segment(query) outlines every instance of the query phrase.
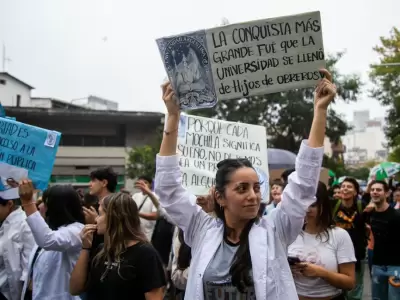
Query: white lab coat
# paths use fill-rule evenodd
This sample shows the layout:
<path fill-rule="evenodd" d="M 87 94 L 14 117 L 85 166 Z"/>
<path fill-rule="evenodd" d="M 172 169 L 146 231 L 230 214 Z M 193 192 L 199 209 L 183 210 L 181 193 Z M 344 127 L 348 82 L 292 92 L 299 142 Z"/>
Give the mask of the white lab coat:
<path fill-rule="evenodd" d="M 80 300 L 80 296 L 72 296 L 69 292 L 69 284 L 70 276 L 78 258 L 81 250 L 82 245 L 80 233 L 85 225 L 77 222 L 61 227 L 57 230 L 51 230 L 46 223 L 38 211 L 26 218 L 26 220 L 31 229 L 37 245 L 33 250 L 29 260 L 28 277 L 32 269 L 33 258 L 38 246 L 43 248 L 40 252 L 33 267 L 33 300 Z M 25 281 L 21 298 L 23 300 L 29 281 Z"/>
<path fill-rule="evenodd" d="M 26 214 L 20 207 L 11 213 L 2 224 L 1 229 L 3 236 L 1 240 L 5 242 L 1 245 L 4 264 L 7 276 L 7 279 L 10 291 L 10 300 L 15 300 L 20 299 L 22 290 L 23 284 L 27 277 L 28 265 L 28 261 L 35 243 L 32 233 L 26 221 Z"/>
<path fill-rule="evenodd" d="M 307 209 L 315 200 L 315 195 L 319 178 L 323 155 L 323 148 L 311 148 L 307 146 L 307 141 L 302 142 L 296 162 L 296 171 L 290 175 L 288 184 L 283 192 L 281 204 L 266 217 L 254 224 L 249 233 L 249 244 L 252 263 L 252 272 L 256 298 L 262 300 L 293 300 L 298 298 L 292 276 L 287 259 L 287 247 L 296 239 L 302 228 Z M 182 179 L 179 163 L 179 156 L 161 156 L 157 155 L 156 185 L 155 190 L 159 196 L 160 202 L 167 213 L 184 232 L 184 240 L 192 249 L 192 257 L 188 280 L 185 293 L 185 300 L 204 300 L 203 281 L 203 275 L 205 270 L 223 239 L 223 225 L 221 220 L 213 218 L 203 211 L 201 207 L 196 204 L 196 197 L 192 195 L 181 185 Z"/>

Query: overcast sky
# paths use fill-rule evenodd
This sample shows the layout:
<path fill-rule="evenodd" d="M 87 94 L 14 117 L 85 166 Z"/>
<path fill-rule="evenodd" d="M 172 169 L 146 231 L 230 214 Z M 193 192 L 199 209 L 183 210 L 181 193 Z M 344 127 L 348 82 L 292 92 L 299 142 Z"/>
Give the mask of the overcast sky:
<path fill-rule="evenodd" d="M 379 36 L 387 36 L 392 26 L 400 26 L 400 0 L 338 0 L 334 1 L 310 0 L 282 0 L 278 1 L 262 0 L 208 0 L 194 1 L 190 0 L 152 1 L 108 0 L 0 0 L 0 41 L 5 43 L 8 56 L 13 60 L 8 64 L 7 71 L 36 88 L 33 95 L 56 98 L 67 101 L 93 94 L 119 103 L 121 110 L 164 111 L 159 87 L 165 77 L 165 73 L 155 40 L 160 37 L 217 26 L 224 17 L 233 23 L 318 10 L 321 11 L 325 52 L 348 51 L 338 66 L 343 73 L 359 73 L 367 84 L 369 64 L 377 61 L 377 57 L 372 50 L 373 46 L 379 43 Z M 335 107 L 351 121 L 353 110 L 370 109 L 372 117 L 382 117 L 386 112 L 376 101 L 364 95 L 358 103 L 349 105 L 338 103 Z"/>

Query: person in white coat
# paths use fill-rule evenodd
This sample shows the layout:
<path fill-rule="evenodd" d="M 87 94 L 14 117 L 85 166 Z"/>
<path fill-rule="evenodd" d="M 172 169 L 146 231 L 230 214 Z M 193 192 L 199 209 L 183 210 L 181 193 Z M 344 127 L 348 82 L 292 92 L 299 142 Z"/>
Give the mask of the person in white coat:
<path fill-rule="evenodd" d="M 0 228 L 0 293 L 8 300 L 20 300 L 23 284 L 27 277 L 28 260 L 35 243 L 32 233 L 26 221 L 26 216 L 20 205 L 17 204 L 19 199 L 18 188 L 13 188 L 0 192 L 0 221 L 2 224 Z"/>
<path fill-rule="evenodd" d="M 218 163 L 215 181 L 215 211 L 217 218 L 211 217 L 196 204 L 196 197 L 188 192 L 181 184 L 182 178 L 177 151 L 177 143 L 180 115 L 174 92 L 169 82 L 163 85 L 163 99 L 168 110 L 161 147 L 156 159 L 156 192 L 159 196 L 160 202 L 168 214 L 183 231 L 185 243 L 192 248 L 192 259 L 185 294 L 186 300 L 220 299 L 221 294 L 227 298 L 293 300 L 298 298 L 286 255 L 288 246 L 295 240 L 301 230 L 308 207 L 314 202 L 323 156 L 323 146 L 326 126 L 327 108 L 336 95 L 336 87 L 331 83 L 332 79 L 328 70 L 320 70 L 325 76 L 318 84 L 315 93 L 315 110 L 308 141 L 303 141 L 297 156 L 296 171 L 289 177 L 289 181 L 282 195 L 282 203 L 265 218 L 259 218 L 259 208 L 261 200 L 260 183 L 257 173 L 247 159 L 228 159 Z"/>
<path fill-rule="evenodd" d="M 46 222 L 37 209 L 36 204 L 33 200 L 33 194 L 34 188 L 31 180 L 22 180 L 19 186 L 19 195 L 27 217 L 26 221 L 30 227 L 37 245 L 33 250 L 29 260 L 28 277 L 24 285 L 22 293 L 21 300 L 80 300 L 80 296 L 72 296 L 69 292 L 69 282 L 71 273 L 78 258 L 82 247 L 82 243 L 80 233 L 84 225 L 85 218 L 82 207 L 80 197 L 73 187 L 68 185 L 59 185 L 53 186 L 44 192 L 43 199 L 46 209 Z"/>

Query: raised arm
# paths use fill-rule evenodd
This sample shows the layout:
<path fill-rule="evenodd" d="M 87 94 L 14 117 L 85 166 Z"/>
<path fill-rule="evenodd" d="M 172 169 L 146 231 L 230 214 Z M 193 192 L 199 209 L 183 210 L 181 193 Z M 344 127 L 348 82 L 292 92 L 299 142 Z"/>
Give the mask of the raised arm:
<path fill-rule="evenodd" d="M 33 236 L 37 245 L 42 248 L 49 251 L 58 251 L 62 252 L 72 250 L 80 249 L 81 245 L 81 239 L 79 235 L 83 227 L 83 224 L 77 223 L 71 224 L 65 227 L 62 227 L 57 230 L 51 230 L 45 221 L 38 211 L 27 217 L 26 221 L 31 229 Z"/>
<path fill-rule="evenodd" d="M 315 196 L 319 179 L 323 156 L 323 148 L 326 126 L 327 110 L 329 105 L 336 95 L 336 88 L 332 83 L 332 79 L 331 75 L 326 69 L 320 70 L 325 76 L 318 85 L 315 91 L 314 115 L 308 141 L 303 141 L 296 159 L 296 171 L 289 176 L 288 184 L 284 190 L 282 195 L 282 199 L 276 210 L 272 211 L 270 217 L 266 219 L 273 223 L 285 247 L 292 243 L 301 231 L 306 213 L 309 206 L 315 202 Z"/>
<path fill-rule="evenodd" d="M 46 250 L 59 251 L 68 251 L 71 249 L 76 249 L 81 247 L 81 243 L 80 232 L 83 227 L 83 224 L 75 223 L 77 224 L 71 224 L 65 227 L 55 230 L 50 229 L 48 225 L 40 214 L 36 207 L 36 204 L 33 200 L 33 194 L 34 188 L 31 180 L 22 180 L 19 184 L 19 193 L 21 201 L 27 216 L 26 220 L 31 230 L 36 243 L 40 247 Z"/>
<path fill-rule="evenodd" d="M 69 290 L 72 295 L 78 295 L 82 294 L 87 286 L 87 282 L 88 278 L 90 259 L 90 251 L 92 248 L 93 236 L 97 229 L 97 226 L 92 224 L 86 224 L 81 233 L 82 245 L 82 249 L 79 257 L 77 261 L 71 274 L 69 285 Z"/>
<path fill-rule="evenodd" d="M 182 185 L 182 178 L 179 163 L 179 157 L 177 154 L 177 143 L 180 114 L 179 108 L 175 100 L 175 95 L 169 82 L 162 86 L 163 94 L 163 98 L 169 114 L 166 118 L 164 132 L 159 154 L 157 155 L 156 164 L 155 192 L 159 197 L 161 205 L 176 225 L 184 231 L 185 241 L 191 248 L 196 235 L 207 222 L 209 220 L 213 220 L 196 203 L 196 197 L 188 192 Z"/>

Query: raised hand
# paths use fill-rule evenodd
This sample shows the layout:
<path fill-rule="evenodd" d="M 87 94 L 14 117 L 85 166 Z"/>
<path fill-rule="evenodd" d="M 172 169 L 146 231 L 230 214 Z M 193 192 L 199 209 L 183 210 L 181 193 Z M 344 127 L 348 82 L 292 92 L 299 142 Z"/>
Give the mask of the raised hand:
<path fill-rule="evenodd" d="M 332 82 L 332 76 L 329 71 L 325 69 L 321 69 L 320 72 L 324 74 L 325 77 L 319 82 L 316 88 L 315 92 L 314 101 L 315 109 L 319 109 L 326 110 L 331 102 L 332 102 L 336 95 L 336 87 Z"/>
<path fill-rule="evenodd" d="M 152 192 L 151 191 L 147 184 L 140 180 L 138 180 L 135 184 L 135 186 L 136 188 L 141 190 L 141 191 L 144 195 L 148 195 Z"/>
<path fill-rule="evenodd" d="M 34 191 L 34 187 L 32 181 L 27 179 L 26 179 L 19 181 L 19 195 L 22 203 L 23 202 L 24 203 L 31 202 L 33 197 Z"/>
<path fill-rule="evenodd" d="M 164 102 L 167 109 L 169 115 L 178 115 L 180 114 L 180 110 L 176 100 L 175 92 L 174 92 L 170 82 L 166 82 L 161 86 L 162 88 L 162 98 Z"/>
<path fill-rule="evenodd" d="M 88 224 L 94 224 L 96 223 L 96 219 L 98 216 L 98 214 L 95 208 L 93 207 L 88 208 L 84 207 L 83 206 L 83 210 L 85 218 L 85 223 Z"/>
<path fill-rule="evenodd" d="M 85 225 L 80 234 L 82 241 L 82 247 L 86 249 L 90 249 L 92 247 L 93 237 L 93 236 L 97 229 L 97 226 L 92 224 L 88 224 L 86 225 Z"/>

